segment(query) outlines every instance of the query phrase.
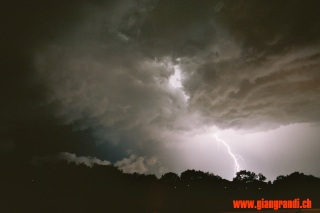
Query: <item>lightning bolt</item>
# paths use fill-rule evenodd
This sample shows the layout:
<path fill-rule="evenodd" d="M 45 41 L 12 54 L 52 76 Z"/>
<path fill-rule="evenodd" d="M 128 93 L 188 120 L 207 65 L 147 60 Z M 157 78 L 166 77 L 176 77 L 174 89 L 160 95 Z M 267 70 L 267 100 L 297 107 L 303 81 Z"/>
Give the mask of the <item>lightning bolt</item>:
<path fill-rule="evenodd" d="M 215 139 L 219 142 L 220 142 L 227 148 L 228 152 L 229 156 L 230 155 L 234 162 L 234 170 L 235 174 L 241 170 L 240 163 L 239 165 L 239 160 L 240 158 L 243 162 L 244 161 L 242 157 L 238 155 L 233 154 L 233 152 L 231 150 L 229 145 L 224 141 L 218 138 L 217 135 L 214 135 Z"/>

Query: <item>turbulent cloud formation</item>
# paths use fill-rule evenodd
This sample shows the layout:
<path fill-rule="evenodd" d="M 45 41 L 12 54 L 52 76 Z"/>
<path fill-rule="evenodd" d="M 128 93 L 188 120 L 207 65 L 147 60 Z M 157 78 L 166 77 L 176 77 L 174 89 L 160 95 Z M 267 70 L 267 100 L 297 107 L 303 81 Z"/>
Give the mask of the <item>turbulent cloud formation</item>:
<path fill-rule="evenodd" d="M 318 17 L 320 5 L 318 1 L 285 0 L 281 1 L 229 1 L 196 1 L 148 0 L 126 1 L 115 1 L 69 2 L 61 11 L 52 9 L 52 16 L 44 14 L 42 8 L 51 8 L 51 4 L 35 2 L 39 8 L 23 12 L 26 21 L 13 24 L 14 29 L 28 28 L 23 39 L 12 48 L 12 53 L 21 52 L 19 56 L 21 67 L 8 63 L 7 68 L 13 70 L 27 70 L 25 76 L 17 71 L 21 79 L 12 80 L 18 88 L 12 90 L 12 84 L 3 84 L 18 96 L 33 98 L 18 101 L 14 98 L 6 97 L 6 102 L 11 103 L 4 108 L 17 116 L 10 117 L 5 115 L 6 123 L 3 127 L 5 134 L 1 137 L 6 139 L 19 132 L 20 119 L 37 125 L 26 125 L 25 134 L 11 141 L 21 150 L 33 141 L 29 148 L 31 155 L 43 152 L 70 153 L 66 156 L 74 161 L 79 158 L 70 152 L 93 157 L 96 153 L 115 164 L 125 172 L 154 172 L 158 174 L 168 169 L 178 171 L 191 165 L 203 169 L 209 168 L 220 174 L 230 166 L 219 152 L 201 154 L 203 147 L 191 150 L 192 143 L 207 145 L 201 142 L 212 142 L 211 131 L 245 130 L 251 132 L 276 130 L 280 127 L 293 124 L 318 124 L 320 119 L 319 108 L 320 73 L 320 26 Z M 216 167 L 206 167 L 198 157 L 208 156 L 208 162 Z M 320 145 L 313 145 L 316 151 Z M 36 129 L 38 134 L 30 134 Z M 13 32 L 9 37 L 17 34 Z"/>
<path fill-rule="evenodd" d="M 305 24 L 300 21 L 311 22 L 315 11 L 310 3 L 303 6 L 310 10 L 308 14 L 304 13 L 297 17 L 293 16 L 300 11 L 300 0 L 290 8 L 292 14 L 285 10 L 285 4 L 266 3 L 259 6 L 252 2 L 205 2 L 198 4 L 192 1 L 185 4 L 178 12 L 174 9 L 182 6 L 177 2 L 141 2 L 125 5 L 116 4 L 115 8 L 122 11 L 115 20 L 100 12 L 103 8 L 84 25 L 77 29 L 69 36 L 73 39 L 50 45 L 38 54 L 37 65 L 41 73 L 52 87 L 51 102 L 57 101 L 60 108 L 59 114 L 66 118 L 68 123 L 85 120 L 79 124 L 83 129 L 93 125 L 101 125 L 106 128 L 129 129 L 143 126 L 143 130 L 150 128 L 148 124 L 154 121 L 161 126 L 172 124 L 174 119 L 182 114 L 181 110 L 187 107 L 181 92 L 169 87 L 168 80 L 174 73 L 174 64 L 179 64 L 184 79 L 182 83 L 190 100 L 190 109 L 201 113 L 209 122 L 222 128 L 251 128 L 258 125 L 264 128 L 271 128 L 290 123 L 319 121 L 319 115 L 316 109 L 320 103 L 312 101 L 318 98 L 319 85 L 319 45 L 316 38 L 318 27 L 310 23 L 311 30 L 300 32 Z M 277 14 L 284 13 L 277 21 L 265 10 L 269 10 Z M 252 22 L 250 14 L 256 10 L 263 10 Z M 288 30 L 280 29 L 279 23 L 286 22 Z M 266 22 L 272 22 L 262 29 L 261 25 Z M 235 27 L 246 23 L 248 27 L 244 28 Z M 236 15 L 240 16 L 239 20 L 234 20 Z M 114 136 L 113 141 L 117 141 L 118 136 Z M 193 12 L 191 17 L 188 12 Z"/>
<path fill-rule="evenodd" d="M 191 71 L 187 81 L 185 85 L 189 92 L 191 101 L 190 105 L 195 109 L 199 110 L 212 122 L 223 128 L 228 128 L 232 127 L 241 128 L 248 128 L 261 127 L 264 129 L 273 128 L 292 123 L 319 122 L 318 102 L 320 86 L 319 82 L 320 78 L 318 71 L 320 67 L 319 58 L 319 47 L 315 46 L 291 51 L 285 54 L 268 56 L 264 59 L 260 59 L 260 62 L 246 62 L 247 58 L 239 57 L 225 61 L 213 62 L 201 61 L 197 66 L 193 61 L 192 68 L 197 71 Z M 194 79 L 199 79 L 196 83 Z"/>

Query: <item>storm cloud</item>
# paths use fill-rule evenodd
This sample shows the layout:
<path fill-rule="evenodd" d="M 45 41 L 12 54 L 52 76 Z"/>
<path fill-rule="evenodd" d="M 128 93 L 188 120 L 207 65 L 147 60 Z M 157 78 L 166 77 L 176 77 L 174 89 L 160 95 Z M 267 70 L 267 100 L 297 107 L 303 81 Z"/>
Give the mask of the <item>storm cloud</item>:
<path fill-rule="evenodd" d="M 83 156 L 97 156 L 113 163 L 126 172 L 154 173 L 159 174 L 169 170 L 180 171 L 196 164 L 186 162 L 186 152 L 194 163 L 201 154 L 190 154 L 185 146 L 195 138 L 204 141 L 214 140 L 207 130 L 213 127 L 223 131 L 233 130 L 253 133 L 277 130 L 282 126 L 301 124 L 318 125 L 320 118 L 319 108 L 320 104 L 320 46 L 319 1 L 199 1 L 139 0 L 135 1 L 91 1 L 71 2 L 58 9 L 49 3 L 31 2 L 35 7 L 9 5 L 10 11 L 21 13 L 18 20 L 11 22 L 5 35 L 14 46 L 6 45 L 9 51 L 6 76 L 2 92 L 6 94 L 1 112 L 5 118 L 3 122 L 1 141 L 11 141 L 1 143 L 5 153 L 28 146 L 30 155 L 72 153 Z M 223 155 L 216 151 L 212 160 L 214 167 L 199 166 L 229 176 L 230 161 L 221 160 Z M 235 144 L 236 151 L 249 152 Z M 206 140 L 196 134 L 210 135 Z M 26 136 L 12 136 L 22 131 Z M 319 144 L 313 144 L 315 151 L 319 149 Z M 5 91 L 13 91 L 11 97 Z M 21 120 L 26 124 L 22 130 Z M 11 70 L 16 74 L 7 74 Z"/>

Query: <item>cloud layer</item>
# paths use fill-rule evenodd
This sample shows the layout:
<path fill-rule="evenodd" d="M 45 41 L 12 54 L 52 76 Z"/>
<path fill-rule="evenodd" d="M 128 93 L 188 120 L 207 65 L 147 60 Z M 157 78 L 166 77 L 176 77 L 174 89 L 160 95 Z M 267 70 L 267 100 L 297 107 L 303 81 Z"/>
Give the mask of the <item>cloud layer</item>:
<path fill-rule="evenodd" d="M 222 130 L 234 129 L 254 131 L 265 131 L 296 123 L 319 123 L 320 91 L 320 26 L 318 17 L 320 5 L 318 1 L 228 1 L 189 1 L 149 0 L 129 1 L 115 1 L 69 2 L 60 9 L 54 9 L 52 3 L 32 1 L 36 7 L 23 10 L 10 3 L 8 8 L 21 14 L 19 20 L 13 21 L 3 35 L 11 40 L 12 46 L 6 44 L 8 51 L 4 68 L 14 74 L 5 74 L 1 92 L 5 94 L 1 114 L 3 118 L 0 141 L 1 147 L 6 153 L 16 149 L 23 154 L 26 148 L 31 155 L 59 153 L 69 153 L 65 157 L 79 162 L 79 157 L 70 153 L 86 156 L 98 155 L 119 165 L 126 172 L 159 172 L 183 167 L 177 161 L 182 155 L 179 150 L 191 136 L 214 126 Z M 154 170 L 148 166 L 149 159 L 157 159 Z M 3 91 L 12 91 L 12 97 Z M 46 15 L 44 8 L 51 8 Z M 222 161 L 216 154 L 216 162 Z M 10 17 L 10 13 L 6 12 L 4 17 Z M 221 167 L 229 165 L 226 161 Z M 92 158 L 90 162 L 98 159 Z"/>
<path fill-rule="evenodd" d="M 78 164 L 83 164 L 87 166 L 91 167 L 95 164 L 100 165 L 110 165 L 110 162 L 105 160 L 101 160 L 95 157 L 87 156 L 76 156 L 75 154 L 66 152 L 63 152 L 58 155 L 58 159 L 63 159 L 67 161 L 69 164 L 70 162 L 80 165 Z"/>
<path fill-rule="evenodd" d="M 228 1 L 212 3 L 204 1 L 200 5 L 192 1 L 181 6 L 178 2 L 158 1 L 142 1 L 129 4 L 117 3 L 107 10 L 122 12 L 113 16 L 101 12 L 106 8 L 96 10 L 85 23 L 75 28 L 68 38 L 48 46 L 38 53 L 37 64 L 41 74 L 45 79 L 52 92 L 50 101 L 59 104 L 58 114 L 65 118 L 67 123 L 79 123 L 79 128 L 88 128 L 88 126 L 102 126 L 107 135 L 117 134 L 107 129 L 119 129 L 126 130 L 135 128 L 141 132 L 152 127 L 151 123 L 156 123 L 156 128 L 175 124 L 175 120 L 189 107 L 187 113 L 198 112 L 203 115 L 210 124 L 225 128 L 251 128 L 257 126 L 264 128 L 273 128 L 291 123 L 308 122 L 317 122 L 320 118 L 317 112 L 319 84 L 319 44 L 316 36 L 319 31 L 313 20 L 314 13 L 313 2 L 303 4 L 299 0 L 287 12 L 285 4 L 243 2 L 232 3 Z M 182 86 L 189 98 L 189 103 L 185 102 L 182 91 L 170 88 L 168 80 L 174 73 L 174 64 L 179 65 L 183 76 Z M 310 29 L 304 29 L 305 24 L 310 24 Z M 114 136 L 113 141 L 117 141 L 118 136 Z M 176 8 L 180 8 L 178 14 Z"/>

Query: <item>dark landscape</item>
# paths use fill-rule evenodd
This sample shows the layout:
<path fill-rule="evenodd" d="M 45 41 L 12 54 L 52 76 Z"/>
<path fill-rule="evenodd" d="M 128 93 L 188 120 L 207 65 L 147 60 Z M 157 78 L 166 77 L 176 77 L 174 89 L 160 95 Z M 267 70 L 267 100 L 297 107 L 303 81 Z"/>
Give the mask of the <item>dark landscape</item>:
<path fill-rule="evenodd" d="M 301 200 L 309 198 L 312 202 L 312 208 L 320 208 L 320 178 L 297 172 L 287 175 L 278 176 L 276 180 L 267 182 L 263 175 L 244 170 L 239 172 L 232 182 L 211 173 L 201 171 L 189 170 L 182 172 L 180 176 L 171 172 L 164 174 L 159 180 L 155 175 L 133 174 L 125 174 L 112 165 L 105 166 L 95 165 L 91 168 L 85 165 L 68 164 L 67 162 L 62 161 L 53 164 L 49 163 L 37 166 L 28 164 L 18 167 L 2 167 L 0 180 L 2 197 L 1 202 L 1 212 L 8 212 L 103 212 L 217 212 L 242 210 L 232 208 L 232 200 L 250 200 L 269 199 L 292 200 L 297 198 Z M 262 209 L 266 211 L 274 209 Z M 249 209 L 242 209 L 243 212 Z"/>

